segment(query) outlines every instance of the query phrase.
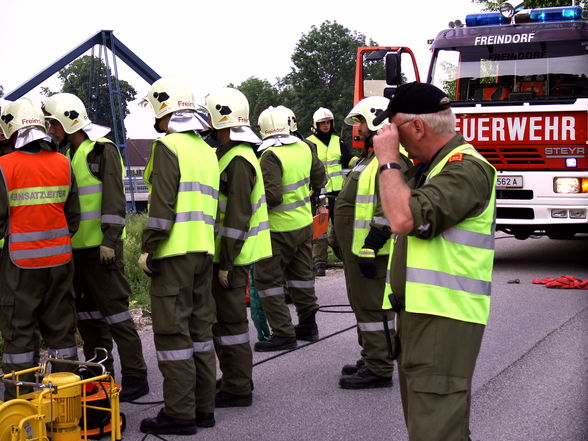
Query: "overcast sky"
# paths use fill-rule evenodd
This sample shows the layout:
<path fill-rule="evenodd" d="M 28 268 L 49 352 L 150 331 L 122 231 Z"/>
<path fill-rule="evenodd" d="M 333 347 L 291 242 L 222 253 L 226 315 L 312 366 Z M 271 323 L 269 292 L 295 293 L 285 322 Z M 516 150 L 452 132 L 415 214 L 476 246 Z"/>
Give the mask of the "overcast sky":
<path fill-rule="evenodd" d="M 292 65 L 290 58 L 301 36 L 308 33 L 313 25 L 318 26 L 326 20 L 335 21 L 349 29 L 361 33 L 383 45 L 409 46 L 414 52 L 419 65 L 421 80 L 425 80 L 430 54 L 427 40 L 433 38 L 453 20 L 459 19 L 464 23 L 466 14 L 480 11 L 480 6 L 469 0 L 399 0 L 354 2 L 318 0 L 270 1 L 263 0 L 235 1 L 169 0 L 165 1 L 103 0 L 99 1 L 29 0 L 2 0 L 0 20 L 0 83 L 7 94 L 101 30 L 109 30 L 160 75 L 180 74 L 192 82 L 197 103 L 202 102 L 205 95 L 229 83 L 238 84 L 252 76 L 272 82 L 290 72 Z M 153 119 L 150 109 L 139 108 L 134 102 L 125 123 L 129 138 L 152 138 L 158 136 L 152 129 Z M 138 98 L 143 98 L 149 85 L 119 61 L 119 77 L 128 81 L 136 88 Z M 43 84 L 55 89 L 60 85 L 54 77 Z M 38 91 L 28 95 L 40 101 Z"/>

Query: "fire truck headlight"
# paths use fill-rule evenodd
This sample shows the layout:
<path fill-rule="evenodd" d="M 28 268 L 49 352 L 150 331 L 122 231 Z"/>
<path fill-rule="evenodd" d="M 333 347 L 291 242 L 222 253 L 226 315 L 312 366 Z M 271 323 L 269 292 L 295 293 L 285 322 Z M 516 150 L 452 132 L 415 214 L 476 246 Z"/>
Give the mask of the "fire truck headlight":
<path fill-rule="evenodd" d="M 551 212 L 551 217 L 554 218 L 567 218 L 568 216 L 568 211 L 564 209 L 552 209 Z"/>
<path fill-rule="evenodd" d="M 581 178 L 569 178 L 555 177 L 554 180 L 554 192 L 564 194 L 573 194 L 581 192 Z"/>

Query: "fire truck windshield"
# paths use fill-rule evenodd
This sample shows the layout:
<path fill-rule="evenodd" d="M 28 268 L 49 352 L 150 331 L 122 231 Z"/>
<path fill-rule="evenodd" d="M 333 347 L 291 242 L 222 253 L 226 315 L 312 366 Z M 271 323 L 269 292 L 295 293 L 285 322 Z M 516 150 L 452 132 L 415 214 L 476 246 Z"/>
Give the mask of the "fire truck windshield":
<path fill-rule="evenodd" d="M 444 90 L 454 102 L 472 102 L 523 101 L 528 102 L 539 101 L 543 102 L 584 97 L 588 97 L 588 42 L 584 40 L 520 42 L 515 44 L 491 44 L 487 38 L 482 44 L 458 46 L 436 49 L 434 53 L 431 67 L 432 83 Z"/>

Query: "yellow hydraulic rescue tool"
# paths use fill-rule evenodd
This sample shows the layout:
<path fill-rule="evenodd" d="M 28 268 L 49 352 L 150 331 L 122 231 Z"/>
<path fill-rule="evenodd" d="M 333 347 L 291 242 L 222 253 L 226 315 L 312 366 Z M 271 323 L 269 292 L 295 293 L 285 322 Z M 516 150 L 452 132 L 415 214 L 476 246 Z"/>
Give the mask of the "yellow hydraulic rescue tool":
<path fill-rule="evenodd" d="M 101 435 L 106 432 L 103 427 L 98 432 L 88 425 L 88 414 L 103 413 L 105 419 L 109 421 L 106 431 L 110 431 L 112 441 L 122 440 L 121 419 L 119 397 L 120 387 L 114 383 L 112 376 L 106 372 L 103 365 L 99 363 L 70 361 L 58 359 L 48 359 L 40 366 L 0 376 L 1 382 L 15 384 L 17 398 L 6 402 L 0 402 L 0 441 L 78 441 L 92 439 L 92 435 Z M 68 372 L 47 373 L 47 366 L 52 363 L 64 363 L 77 365 L 81 369 L 97 369 L 103 374 L 84 379 L 78 375 Z M 108 407 L 93 405 L 89 392 L 97 387 L 102 390 L 105 400 L 101 400 L 99 404 L 106 402 Z M 20 376 L 33 373 L 38 380 L 34 382 L 19 381 Z M 20 394 L 18 389 L 22 386 L 34 387 L 34 393 Z"/>

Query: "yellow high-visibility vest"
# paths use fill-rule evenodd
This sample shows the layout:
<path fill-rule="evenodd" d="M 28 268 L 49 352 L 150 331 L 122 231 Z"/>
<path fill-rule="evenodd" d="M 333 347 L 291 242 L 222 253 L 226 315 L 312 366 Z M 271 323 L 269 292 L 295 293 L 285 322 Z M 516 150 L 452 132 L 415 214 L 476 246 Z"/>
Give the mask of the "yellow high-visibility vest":
<path fill-rule="evenodd" d="M 148 216 L 147 227 L 171 230 L 169 236 L 158 244 L 157 248 L 153 255 L 156 259 L 196 252 L 201 252 L 213 255 L 215 250 L 214 235 L 214 228 L 218 202 L 219 174 L 218 161 L 213 150 L 207 143 L 194 133 L 185 133 L 172 133 L 154 141 L 150 158 L 144 173 L 144 179 L 151 194 L 151 184 L 150 180 L 153 166 L 153 153 L 156 143 L 160 142 L 166 147 L 177 157 L 180 170 L 180 179 L 176 200 L 174 204 L 175 220 L 169 220 Z"/>
<path fill-rule="evenodd" d="M 458 224 L 431 239 L 425 240 L 412 236 L 408 236 L 405 300 L 405 308 L 407 312 L 435 315 L 473 323 L 487 324 L 490 307 L 491 280 L 494 256 L 495 188 L 496 171 L 469 143 L 457 147 L 445 156 L 428 174 L 427 179 L 431 179 L 441 171 L 451 156 L 461 153 L 475 156 L 492 167 L 494 175 L 492 192 L 487 207 L 479 215 L 464 219 Z M 384 297 L 383 309 L 392 309 L 387 296 L 392 292 L 389 279 L 392 255 L 390 255 L 387 280 Z"/>
<path fill-rule="evenodd" d="M 303 141 L 284 146 L 276 146 L 266 149 L 262 156 L 271 150 L 277 157 L 282 164 L 282 204 L 268 210 L 268 214 L 271 231 L 292 231 L 300 229 L 313 223 L 310 202 L 310 173 L 312 165 L 312 154 L 310 149 Z"/>
<path fill-rule="evenodd" d="M 249 231 L 241 231 L 224 226 L 225 209 L 228 196 L 221 192 L 219 194 L 219 215 L 217 221 L 216 249 L 214 261 L 218 264 L 220 257 L 221 237 L 225 236 L 246 241 L 232 264 L 239 265 L 247 265 L 272 255 L 270 231 L 263 178 L 258 159 L 253 152 L 252 148 L 242 143 L 233 147 L 219 159 L 219 169 L 221 174 L 236 156 L 243 157 L 255 168 L 256 180 L 250 196 L 250 200 L 252 207 L 252 213 L 249 223 Z"/>

